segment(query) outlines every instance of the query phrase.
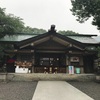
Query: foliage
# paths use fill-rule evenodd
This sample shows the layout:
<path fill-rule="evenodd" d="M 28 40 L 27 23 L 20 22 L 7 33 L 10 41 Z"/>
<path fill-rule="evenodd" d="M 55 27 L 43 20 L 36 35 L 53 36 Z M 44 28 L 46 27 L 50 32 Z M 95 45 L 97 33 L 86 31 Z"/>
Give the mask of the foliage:
<path fill-rule="evenodd" d="M 13 50 L 14 48 L 12 44 L 0 44 L 0 57 L 1 59 L 4 55 L 4 49 L 7 50 Z"/>
<path fill-rule="evenodd" d="M 17 17 L 12 14 L 7 14 L 5 13 L 5 9 L 4 8 L 0 8 L 0 36 L 2 36 L 6 34 L 10 35 L 21 31 L 23 29 L 24 25 L 24 23 L 23 23 L 21 18 Z"/>
<path fill-rule="evenodd" d="M 61 31 L 61 30 L 57 32 L 63 35 L 71 35 L 78 34 L 78 33 L 71 31 L 67 30 L 69 31 Z"/>
<path fill-rule="evenodd" d="M 24 33 L 37 34 L 47 33 L 46 32 L 46 30 L 42 29 L 34 28 L 27 26 L 28 27 L 24 27 L 22 31 Z"/>
<path fill-rule="evenodd" d="M 91 17 L 93 17 L 93 19 L 92 24 L 97 26 L 97 29 L 100 30 L 100 0 L 71 0 L 72 5 L 72 9 L 71 10 L 73 15 L 77 17 L 77 22 L 78 20 L 81 24 L 82 23 L 86 21 Z"/>
<path fill-rule="evenodd" d="M 32 33 L 33 35 L 33 33 L 37 34 L 41 34 L 46 32 L 47 31 L 43 29 L 33 28 L 32 28 L 28 26 L 26 26 L 25 28 L 24 23 L 20 17 L 17 17 L 12 14 L 7 14 L 5 13 L 5 9 L 4 8 L 0 8 L 0 37 L 1 37 L 7 34 L 9 35 L 17 33 Z"/>

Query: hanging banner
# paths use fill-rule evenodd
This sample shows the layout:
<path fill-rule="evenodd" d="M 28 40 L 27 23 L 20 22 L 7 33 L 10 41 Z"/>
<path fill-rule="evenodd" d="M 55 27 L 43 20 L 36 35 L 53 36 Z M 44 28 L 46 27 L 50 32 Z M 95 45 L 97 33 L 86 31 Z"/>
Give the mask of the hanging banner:
<path fill-rule="evenodd" d="M 74 74 L 74 66 L 69 66 L 69 74 Z"/>

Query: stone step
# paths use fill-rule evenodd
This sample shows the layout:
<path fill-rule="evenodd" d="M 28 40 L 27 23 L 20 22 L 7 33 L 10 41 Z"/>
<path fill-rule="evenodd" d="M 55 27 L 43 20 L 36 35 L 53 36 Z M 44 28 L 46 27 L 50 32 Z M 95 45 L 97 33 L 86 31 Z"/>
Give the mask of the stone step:
<path fill-rule="evenodd" d="M 13 81 L 33 81 L 48 80 L 57 80 L 60 81 L 58 80 L 71 81 L 94 81 L 95 79 L 95 75 L 93 74 L 50 74 L 36 73 L 27 74 L 23 74 L 9 73 L 7 76 L 7 80 L 10 81 L 8 80 Z"/>

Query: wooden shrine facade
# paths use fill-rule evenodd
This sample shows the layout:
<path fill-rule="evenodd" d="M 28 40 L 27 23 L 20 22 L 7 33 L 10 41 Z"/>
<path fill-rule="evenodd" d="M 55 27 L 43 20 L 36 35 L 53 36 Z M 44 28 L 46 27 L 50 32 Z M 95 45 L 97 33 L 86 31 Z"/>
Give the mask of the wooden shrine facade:
<path fill-rule="evenodd" d="M 75 68 L 79 68 L 81 69 L 81 73 L 90 73 L 94 72 L 94 68 L 93 63 L 95 58 L 96 60 L 96 56 L 97 52 L 93 50 L 90 51 L 86 50 L 86 47 L 90 45 L 89 44 L 85 44 L 70 38 L 66 36 L 60 34 L 55 31 L 55 27 L 53 25 L 50 30 L 46 33 L 40 35 L 27 39 L 24 40 L 16 43 L 14 43 L 14 50 L 5 50 L 6 54 L 14 55 L 16 59 L 15 62 L 15 66 L 18 66 L 23 68 L 27 68 L 33 73 L 68 73 L 68 66 L 74 66 L 74 70 Z"/>

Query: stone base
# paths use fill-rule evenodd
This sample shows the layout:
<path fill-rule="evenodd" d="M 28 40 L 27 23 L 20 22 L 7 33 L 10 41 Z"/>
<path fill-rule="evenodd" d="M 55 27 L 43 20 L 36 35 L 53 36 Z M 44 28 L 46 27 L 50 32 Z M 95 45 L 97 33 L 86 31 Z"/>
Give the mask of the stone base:
<path fill-rule="evenodd" d="M 7 79 L 7 74 L 5 73 L 0 73 L 0 81 L 6 81 Z"/>
<path fill-rule="evenodd" d="M 61 74 L 63 73 L 59 74 L 58 73 L 56 74 L 49 74 L 37 73 L 23 74 L 9 73 L 7 76 L 7 80 L 10 81 L 35 81 L 46 80 L 57 81 L 55 80 L 62 81 L 91 81 L 95 80 L 95 75 L 93 74 Z"/>
<path fill-rule="evenodd" d="M 96 75 L 96 82 L 100 82 L 100 75 Z"/>

